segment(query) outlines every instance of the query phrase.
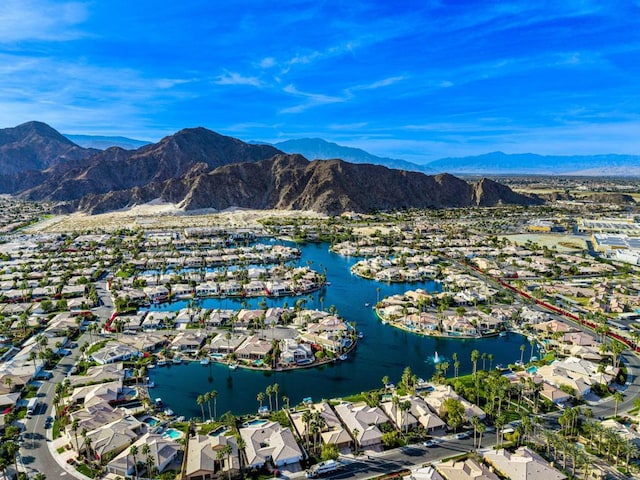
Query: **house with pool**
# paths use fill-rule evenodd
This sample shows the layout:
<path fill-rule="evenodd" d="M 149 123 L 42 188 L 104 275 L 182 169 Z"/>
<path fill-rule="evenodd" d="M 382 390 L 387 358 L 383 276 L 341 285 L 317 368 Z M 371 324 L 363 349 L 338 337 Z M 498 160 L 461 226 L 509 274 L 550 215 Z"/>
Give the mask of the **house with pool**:
<path fill-rule="evenodd" d="M 147 433 L 138 439 L 134 444 L 140 453 L 144 444 L 149 446 L 149 456 L 153 462 L 153 466 L 158 469 L 159 474 L 163 472 L 176 460 L 181 449 L 181 445 L 171 438 L 161 434 Z M 123 451 L 107 464 L 107 472 L 117 475 L 128 476 L 135 474 L 135 468 L 133 463 L 133 459 L 128 448 Z M 147 459 L 143 457 L 141 452 L 136 460 L 145 464 L 145 469 L 147 464 Z"/>

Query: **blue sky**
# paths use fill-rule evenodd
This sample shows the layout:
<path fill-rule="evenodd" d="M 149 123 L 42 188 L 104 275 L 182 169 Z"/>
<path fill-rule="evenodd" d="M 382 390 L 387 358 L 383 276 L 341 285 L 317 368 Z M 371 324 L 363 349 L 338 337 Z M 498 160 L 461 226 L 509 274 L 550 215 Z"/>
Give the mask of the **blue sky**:
<path fill-rule="evenodd" d="M 554 154 L 640 153 L 640 1 L 539 0 L 533 1 L 360 1 L 136 0 L 1 0 L 0 5 L 0 127 L 10 127 L 31 120 L 44 121 L 63 133 L 117 135 L 155 141 L 184 127 L 203 126 L 241 139 L 275 142 L 292 138 L 315 137 L 365 149 L 375 154 L 421 162 L 448 156 L 461 156 L 497 151 Z"/>

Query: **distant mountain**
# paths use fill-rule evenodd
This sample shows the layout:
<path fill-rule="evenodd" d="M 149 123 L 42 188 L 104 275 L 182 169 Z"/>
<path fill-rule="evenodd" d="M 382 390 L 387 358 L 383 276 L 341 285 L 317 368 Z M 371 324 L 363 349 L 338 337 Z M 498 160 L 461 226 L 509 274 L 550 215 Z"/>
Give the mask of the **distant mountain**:
<path fill-rule="evenodd" d="M 64 134 L 64 136 L 79 146 L 86 148 L 91 148 L 103 150 L 113 147 L 119 147 L 128 150 L 133 150 L 152 143 L 147 141 L 139 140 L 118 136 L 79 135 L 69 134 Z"/>
<path fill-rule="evenodd" d="M 529 174 L 572 175 L 637 175 L 640 168 L 640 156 L 611 154 L 586 156 L 545 156 L 527 153 L 523 154 L 506 154 L 502 152 L 494 152 L 482 155 L 454 158 L 444 158 L 430 162 L 426 165 L 437 172 L 445 172 L 460 174 L 479 174 L 483 175 L 498 174 Z"/>
<path fill-rule="evenodd" d="M 10 175 L 31 170 L 44 170 L 56 164 L 87 157 L 96 151 L 82 148 L 77 145 L 46 124 L 40 122 L 32 121 L 12 128 L 0 129 L 0 171 L 2 175 Z"/>
<path fill-rule="evenodd" d="M 275 147 L 287 153 L 293 154 L 297 153 L 311 160 L 318 159 L 340 159 L 352 163 L 364 163 L 382 165 L 391 168 L 428 173 L 434 173 L 434 170 L 426 166 L 417 164 L 403 160 L 376 156 L 361 149 L 343 146 L 317 138 L 303 138 L 288 140 L 274 144 Z"/>
<path fill-rule="evenodd" d="M 300 155 L 288 155 L 270 145 L 251 145 L 234 138 L 224 136 L 203 128 L 184 129 L 155 143 L 134 150 L 112 147 L 105 150 L 83 149 L 45 124 L 33 122 L 0 132 L 0 151 L 5 152 L 6 174 L 0 174 L 0 193 L 14 193 L 25 199 L 56 201 L 62 211 L 82 210 L 92 213 L 103 212 L 160 199 L 177 204 L 187 210 L 210 208 L 219 210 L 233 207 L 313 210 L 329 214 L 337 214 L 347 211 L 365 212 L 420 207 L 438 208 L 541 203 L 539 199 L 514 193 L 509 188 L 485 179 L 473 185 L 448 174 L 433 176 L 366 163 L 356 164 L 338 160 L 317 160 L 310 162 Z"/>
<path fill-rule="evenodd" d="M 408 208 L 441 208 L 516 204 L 527 205 L 543 203 L 538 199 L 515 193 L 505 186 L 486 179 L 473 185 L 448 174 L 430 176 L 420 173 L 389 169 L 379 165 L 347 163 L 341 160 L 317 160 L 310 162 L 300 155 L 281 155 L 255 163 L 247 162 L 227 165 L 208 171 L 205 165 L 197 165 L 183 177 L 152 183 L 125 191 L 115 191 L 100 195 L 88 195 L 71 205 L 75 208 L 92 213 L 98 213 L 149 202 L 158 199 L 177 204 L 186 210 L 211 209 L 221 210 L 233 207 L 260 209 L 310 210 L 331 215 L 339 214 L 346 211 L 367 212 Z"/>
<path fill-rule="evenodd" d="M 210 169 L 231 163 L 244 162 L 253 162 L 269 158 L 282 152 L 273 147 L 265 145 L 250 145 L 231 137 L 224 136 L 203 128 L 199 127 L 184 129 L 153 144 L 148 145 L 132 151 L 114 147 L 101 151 L 75 164 L 58 165 L 46 172 L 46 178 L 37 185 L 22 193 L 23 197 L 32 200 L 66 201 L 78 199 L 88 194 L 99 194 L 128 189 L 183 176 L 195 166 L 202 163 Z"/>

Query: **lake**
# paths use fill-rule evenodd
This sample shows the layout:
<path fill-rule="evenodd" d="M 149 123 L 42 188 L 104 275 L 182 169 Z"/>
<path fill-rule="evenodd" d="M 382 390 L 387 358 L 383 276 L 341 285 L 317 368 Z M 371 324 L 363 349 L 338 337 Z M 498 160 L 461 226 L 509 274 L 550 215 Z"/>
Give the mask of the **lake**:
<path fill-rule="evenodd" d="M 302 254 L 298 263 L 326 273 L 330 286 L 309 296 L 267 299 L 268 306 L 282 306 L 285 302 L 291 307 L 299 297 L 307 299 L 306 308 L 320 308 L 320 301 L 325 310 L 334 304 L 341 315 L 365 335 L 347 360 L 315 368 L 282 372 L 265 372 L 240 369 L 232 371 L 226 365 L 214 364 L 203 366 L 196 362 L 152 369 L 148 373 L 157 386 L 149 392 L 152 398 L 160 397 L 177 414 L 188 418 L 201 416 L 201 409 L 196 403 L 197 396 L 211 390 L 218 391 L 217 404 L 218 415 L 230 409 L 236 415 L 255 412 L 258 406 L 256 395 L 270 384 L 279 383 L 281 396 L 289 397 L 292 405 L 299 403 L 303 398 L 311 397 L 315 400 L 339 397 L 381 387 L 381 380 L 386 374 L 393 383 L 397 383 L 405 367 L 409 366 L 418 377 L 429 379 L 435 371 L 433 358 L 436 351 L 440 360 L 450 362 L 449 376 L 453 374 L 452 353 L 457 352 L 460 363 L 460 374 L 469 373 L 473 367 L 469 356 L 474 349 L 494 356 L 493 365 L 512 363 L 520 359 L 520 345 L 526 344 L 526 359 L 531 351 L 527 339 L 519 335 L 511 333 L 504 337 L 492 337 L 480 339 L 452 339 L 425 337 L 402 331 L 380 322 L 371 307 L 379 299 L 411 289 L 421 288 L 430 291 L 440 291 L 440 284 L 432 281 L 403 284 L 388 284 L 362 279 L 351 274 L 349 268 L 360 259 L 343 257 L 329 252 L 327 244 L 310 244 L 301 246 Z M 201 305 L 205 308 L 241 308 L 242 299 L 205 299 Z M 174 310 L 187 306 L 187 301 L 150 307 L 156 310 Z M 249 308 L 256 308 L 260 298 L 243 299 Z M 482 368 L 482 360 L 477 367 Z"/>

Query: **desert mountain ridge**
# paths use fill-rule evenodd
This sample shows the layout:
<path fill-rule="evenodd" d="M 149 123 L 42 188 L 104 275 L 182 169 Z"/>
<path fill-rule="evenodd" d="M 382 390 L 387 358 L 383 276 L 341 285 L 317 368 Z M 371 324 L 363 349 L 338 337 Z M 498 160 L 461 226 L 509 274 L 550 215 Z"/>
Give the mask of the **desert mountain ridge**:
<path fill-rule="evenodd" d="M 15 128 L 25 132 L 25 138 L 13 135 L 8 142 L 0 143 L 0 148 L 16 142 L 33 146 L 34 157 L 41 163 L 23 169 L 17 157 L 13 165 L 10 154 L 6 158 L 15 173 L 0 175 L 0 192 L 14 194 L 26 199 L 58 202 L 61 209 L 99 213 L 160 199 L 174 203 L 186 210 L 207 208 L 221 210 L 231 207 L 263 209 L 311 210 L 332 215 L 348 211 L 364 212 L 410 208 L 442 208 L 512 204 L 528 205 L 542 203 L 540 199 L 515 193 L 505 186 L 487 179 L 471 184 L 449 174 L 433 175 L 387 168 L 379 165 L 349 163 L 339 159 L 310 161 L 300 155 L 286 154 L 270 145 L 253 145 L 200 127 L 183 129 L 154 143 L 132 150 L 112 147 L 105 150 L 83 149 L 43 124 L 33 122 Z M 44 139 L 57 146 L 52 155 L 50 147 L 39 149 L 37 145 L 49 145 Z M 74 152 L 73 156 L 59 152 Z"/>

